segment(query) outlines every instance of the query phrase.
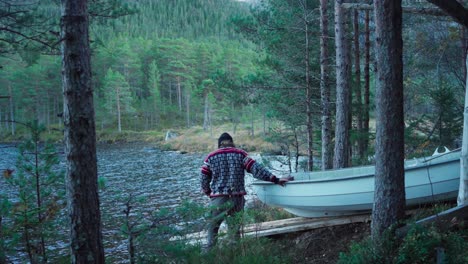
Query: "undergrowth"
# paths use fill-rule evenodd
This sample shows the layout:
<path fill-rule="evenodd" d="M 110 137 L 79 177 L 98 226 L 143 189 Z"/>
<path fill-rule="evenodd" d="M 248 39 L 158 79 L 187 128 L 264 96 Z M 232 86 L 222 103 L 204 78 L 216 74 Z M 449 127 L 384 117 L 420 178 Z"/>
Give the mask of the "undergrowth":
<path fill-rule="evenodd" d="M 416 220 L 424 216 L 432 215 L 448 208 L 446 205 L 438 205 L 429 210 L 424 210 L 415 214 L 412 218 L 408 220 L 409 230 L 403 238 L 398 239 L 389 232 L 384 233 L 380 243 L 374 243 L 371 238 L 367 238 L 361 241 L 351 243 L 348 252 L 340 252 L 339 257 L 338 264 L 385 264 L 389 263 L 393 264 L 442 263 L 451 264 L 468 263 L 468 253 L 466 250 L 468 247 L 468 230 L 462 222 L 450 227 L 446 224 L 440 225 L 424 226 L 415 224 Z"/>

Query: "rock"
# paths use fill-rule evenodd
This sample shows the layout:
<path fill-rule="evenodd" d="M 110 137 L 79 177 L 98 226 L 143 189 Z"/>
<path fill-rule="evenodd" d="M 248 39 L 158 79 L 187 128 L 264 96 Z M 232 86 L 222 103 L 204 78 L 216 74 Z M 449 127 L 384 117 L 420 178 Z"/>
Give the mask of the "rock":
<path fill-rule="evenodd" d="M 166 132 L 165 141 L 169 141 L 171 139 L 178 137 L 178 134 L 169 130 Z"/>

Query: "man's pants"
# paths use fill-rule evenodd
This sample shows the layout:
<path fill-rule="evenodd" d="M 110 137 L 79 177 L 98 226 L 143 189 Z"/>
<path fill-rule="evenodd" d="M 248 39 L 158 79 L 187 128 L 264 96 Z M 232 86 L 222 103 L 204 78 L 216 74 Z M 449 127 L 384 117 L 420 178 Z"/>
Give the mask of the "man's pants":
<path fill-rule="evenodd" d="M 226 196 L 212 197 L 210 202 L 211 210 L 211 216 L 208 228 L 208 236 L 207 238 L 208 242 L 207 247 L 212 248 L 216 244 L 217 240 L 218 232 L 221 224 L 223 220 L 227 219 L 228 231 L 228 236 L 234 237 L 234 239 L 240 239 L 240 233 L 241 219 L 237 219 L 237 217 L 231 217 L 241 214 L 236 214 L 243 211 L 245 200 L 243 195 L 237 195 L 235 196 Z"/>

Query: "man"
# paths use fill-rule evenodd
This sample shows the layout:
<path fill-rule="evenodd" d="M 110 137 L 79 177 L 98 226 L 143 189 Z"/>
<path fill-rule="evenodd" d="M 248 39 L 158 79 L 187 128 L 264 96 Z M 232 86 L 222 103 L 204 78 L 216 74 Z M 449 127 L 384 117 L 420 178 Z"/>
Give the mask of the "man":
<path fill-rule="evenodd" d="M 218 140 L 218 149 L 207 156 L 201 169 L 201 186 L 203 193 L 210 197 L 212 209 L 210 223 L 208 229 L 208 248 L 212 248 L 216 244 L 217 236 L 221 223 L 227 216 L 231 216 L 243 210 L 245 202 L 244 195 L 246 194 L 244 177 L 246 171 L 252 174 L 255 178 L 284 186 L 289 179 L 279 179 L 264 167 L 248 156 L 247 152 L 235 147 L 232 137 L 227 133 L 223 133 Z M 240 224 L 231 221 L 227 221 L 229 231 L 228 234 L 234 234 L 237 239 L 240 235 Z"/>

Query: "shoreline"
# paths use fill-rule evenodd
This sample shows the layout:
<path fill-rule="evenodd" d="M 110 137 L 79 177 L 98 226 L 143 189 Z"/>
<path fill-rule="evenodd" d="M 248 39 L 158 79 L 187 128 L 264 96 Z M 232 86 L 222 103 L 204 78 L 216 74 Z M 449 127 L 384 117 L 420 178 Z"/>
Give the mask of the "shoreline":
<path fill-rule="evenodd" d="M 160 150 L 178 151 L 182 153 L 209 153 L 217 148 L 217 139 L 220 134 L 226 131 L 232 135 L 236 146 L 250 153 L 258 153 L 281 154 L 279 149 L 265 139 L 265 135 L 256 135 L 252 137 L 249 131 L 244 130 L 240 130 L 234 133 L 222 127 L 214 129 L 214 131 L 205 131 L 200 127 L 193 127 L 188 129 L 170 129 L 160 130 L 138 131 L 125 130 L 121 132 L 105 130 L 100 130 L 96 131 L 96 144 L 110 144 L 133 143 L 147 143 L 157 146 Z M 18 144 L 30 138 L 29 133 L 24 133 L 13 136 L 6 134 L 0 144 Z M 54 130 L 41 132 L 41 141 L 49 141 L 59 143 L 63 143 L 63 135 Z M 168 132 L 173 136 L 167 137 Z"/>

